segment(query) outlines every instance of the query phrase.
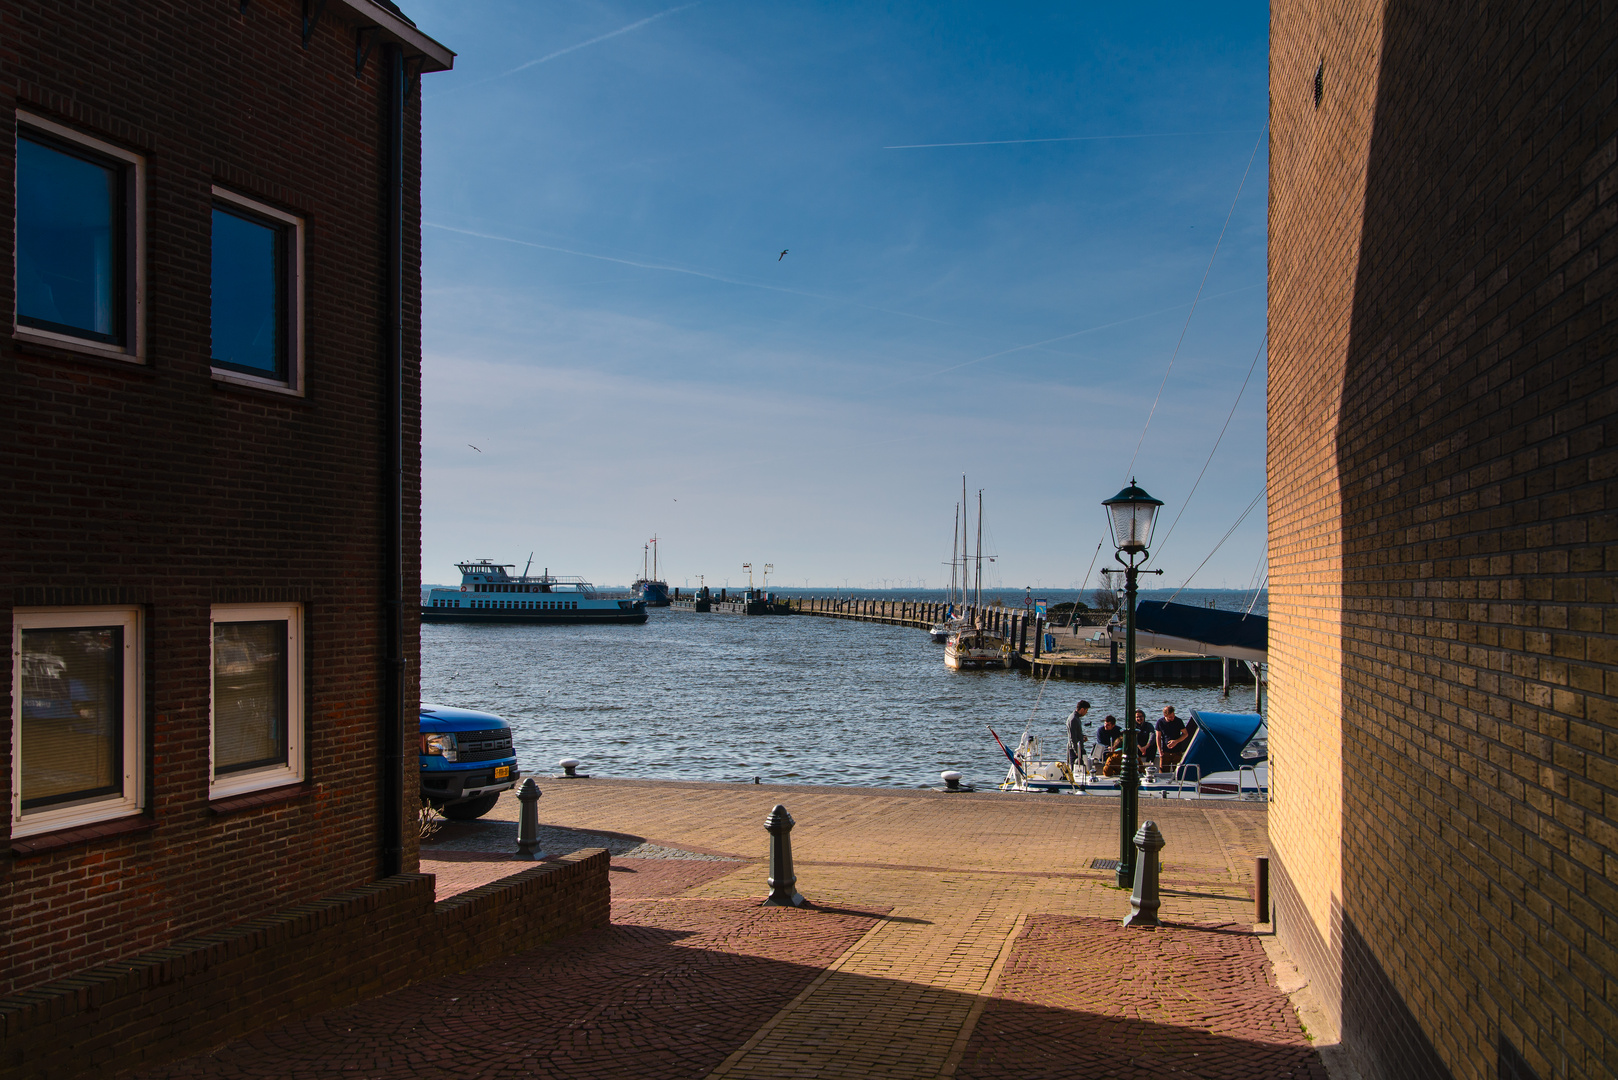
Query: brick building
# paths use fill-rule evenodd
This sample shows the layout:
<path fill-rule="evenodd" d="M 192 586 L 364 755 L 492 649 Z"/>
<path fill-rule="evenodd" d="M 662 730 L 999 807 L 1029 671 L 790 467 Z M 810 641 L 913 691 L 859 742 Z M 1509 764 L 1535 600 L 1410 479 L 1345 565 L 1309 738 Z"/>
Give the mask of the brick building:
<path fill-rule="evenodd" d="M 1270 292 L 1271 825 L 1278 934 L 1307 972 L 1368 1077 L 1611 1077 L 1618 1058 L 1618 611 L 1614 603 L 1618 502 L 1618 378 L 1614 262 L 1618 246 L 1618 22 L 1600 6 L 1283 0 L 1272 9 Z"/>
<path fill-rule="evenodd" d="M 0 616 L 13 649 L 4 671 L 4 854 L 0 856 L 0 995 L 415 868 L 403 752 L 414 744 L 419 492 L 419 74 L 449 67 L 454 57 L 383 0 L 186 0 L 157 6 L 98 0 L 21 0 L 0 5 L 0 314 L 0 515 Z"/>

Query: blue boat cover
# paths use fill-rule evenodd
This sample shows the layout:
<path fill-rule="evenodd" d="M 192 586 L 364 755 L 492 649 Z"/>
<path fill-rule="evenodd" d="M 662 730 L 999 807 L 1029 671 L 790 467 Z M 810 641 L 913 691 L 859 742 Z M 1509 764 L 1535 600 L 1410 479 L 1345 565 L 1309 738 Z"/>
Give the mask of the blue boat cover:
<path fill-rule="evenodd" d="M 1205 712 L 1193 709 L 1190 716 L 1196 723 L 1196 731 L 1182 759 L 1182 765 L 1198 765 L 1202 778 L 1217 773 L 1237 771 L 1238 766 L 1255 764 L 1265 758 L 1243 759 L 1242 752 L 1263 723 L 1263 717 L 1257 713 L 1228 714 Z"/>
<path fill-rule="evenodd" d="M 1140 601 L 1136 607 L 1136 629 L 1141 631 L 1216 645 L 1234 646 L 1263 652 L 1267 650 L 1267 617 L 1257 615 L 1155 601 Z"/>

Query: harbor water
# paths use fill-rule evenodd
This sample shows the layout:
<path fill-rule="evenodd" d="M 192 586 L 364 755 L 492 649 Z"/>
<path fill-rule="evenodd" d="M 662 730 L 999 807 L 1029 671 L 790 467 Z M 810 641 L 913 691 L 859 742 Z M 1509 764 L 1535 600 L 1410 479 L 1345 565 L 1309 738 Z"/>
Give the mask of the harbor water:
<path fill-rule="evenodd" d="M 525 772 L 554 773 L 558 759 L 575 756 L 592 775 L 685 780 L 913 787 L 937 786 L 941 770 L 955 769 L 980 787 L 1000 782 L 1008 765 L 986 729 L 990 727 L 1013 747 L 1026 726 L 1060 752 L 1064 719 L 1080 697 L 1090 700 L 1092 728 L 1109 711 L 1123 718 L 1123 685 L 1055 680 L 1044 682 L 1019 672 L 958 672 L 945 669 L 941 647 L 918 629 L 807 616 L 747 617 L 653 610 L 643 626 L 429 624 L 422 627 L 422 700 L 494 712 L 511 721 L 519 762 Z M 1185 718 L 1192 708 L 1228 712 L 1252 711 L 1252 685 L 1237 685 L 1226 700 L 1217 685 L 1141 684 L 1136 701 L 1152 720 L 1169 703 Z"/>

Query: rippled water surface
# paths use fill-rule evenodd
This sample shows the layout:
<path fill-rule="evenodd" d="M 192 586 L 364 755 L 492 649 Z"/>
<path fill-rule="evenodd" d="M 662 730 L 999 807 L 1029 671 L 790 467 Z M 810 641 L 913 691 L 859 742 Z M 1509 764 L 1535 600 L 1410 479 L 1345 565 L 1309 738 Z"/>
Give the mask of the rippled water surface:
<path fill-rule="evenodd" d="M 937 785 L 940 770 L 959 769 L 970 783 L 998 783 L 1007 764 L 985 728 L 989 723 L 1012 745 L 1031 718 L 1034 732 L 1056 746 L 1066 715 L 1081 696 L 1092 702 L 1091 720 L 1122 711 L 1123 685 L 1049 680 L 1041 697 L 1039 682 L 1020 672 L 951 672 L 943 665 L 943 649 L 920 630 L 808 616 L 752 617 L 660 611 L 643 626 L 486 626 L 430 623 L 422 627 L 422 700 L 495 712 L 511 720 L 520 764 L 525 770 L 552 773 L 559 758 L 576 756 L 593 775 L 678 779 L 818 783 L 913 787 Z M 1139 687 L 1138 703 L 1153 718 L 1169 703 L 1184 717 L 1192 707 L 1223 711 L 1251 710 L 1252 686 L 1237 686 L 1226 701 L 1217 687 L 1147 684 Z"/>

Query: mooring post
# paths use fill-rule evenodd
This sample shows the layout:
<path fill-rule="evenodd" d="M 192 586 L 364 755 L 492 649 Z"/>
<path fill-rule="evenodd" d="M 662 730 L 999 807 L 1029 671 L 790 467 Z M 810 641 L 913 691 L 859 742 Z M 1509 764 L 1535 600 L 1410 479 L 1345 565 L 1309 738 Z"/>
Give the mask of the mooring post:
<path fill-rule="evenodd" d="M 783 906 L 802 907 L 808 902 L 795 888 L 796 882 L 792 861 L 790 834 L 795 822 L 784 806 L 778 803 L 765 820 L 765 827 L 771 836 L 770 848 L 769 885 L 772 891 L 762 906 Z"/>
<path fill-rule="evenodd" d="M 521 804 L 519 817 L 518 848 L 516 858 L 531 861 L 537 860 L 540 856 L 536 849 L 539 843 L 537 835 L 538 825 L 537 806 L 542 794 L 534 779 L 530 776 L 524 783 L 517 796 Z"/>
<path fill-rule="evenodd" d="M 1222 697 L 1227 698 L 1230 696 L 1231 683 L 1232 679 L 1232 660 L 1228 657 L 1221 657 L 1222 685 Z"/>
<path fill-rule="evenodd" d="M 1033 655 L 1033 660 L 1037 660 L 1041 657 L 1042 637 L 1039 632 L 1040 628 L 1040 620 L 1036 617 L 1034 624 L 1035 636 Z"/>
<path fill-rule="evenodd" d="M 1255 856 L 1254 877 L 1255 923 L 1267 923 L 1271 922 L 1269 886 L 1269 861 L 1267 856 Z"/>
<path fill-rule="evenodd" d="M 1137 850 L 1133 893 L 1131 899 L 1131 913 L 1122 924 L 1127 927 L 1155 927 L 1159 925 L 1158 914 L 1160 907 L 1158 853 L 1165 847 L 1165 841 L 1155 822 L 1148 820 L 1141 825 L 1134 838 L 1134 845 Z"/>

